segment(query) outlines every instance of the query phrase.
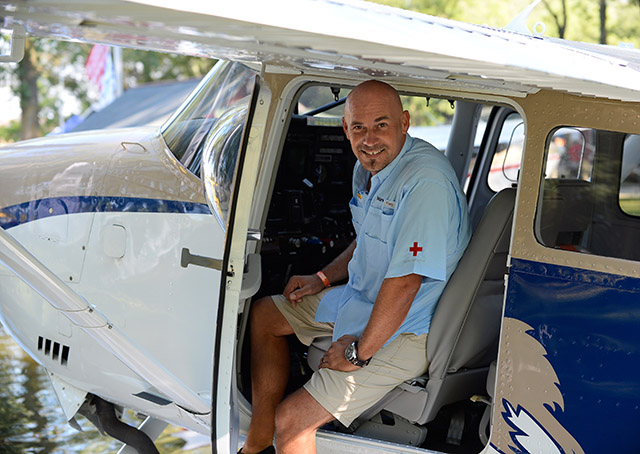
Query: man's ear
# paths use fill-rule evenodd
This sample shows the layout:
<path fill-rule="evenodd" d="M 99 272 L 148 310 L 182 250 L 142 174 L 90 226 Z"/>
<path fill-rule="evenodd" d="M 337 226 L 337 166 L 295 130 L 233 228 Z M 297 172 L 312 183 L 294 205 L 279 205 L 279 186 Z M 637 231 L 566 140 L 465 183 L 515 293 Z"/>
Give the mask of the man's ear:
<path fill-rule="evenodd" d="M 342 126 L 345 134 L 348 140 L 350 140 L 349 135 L 348 125 L 347 124 L 344 117 L 342 117 Z"/>
<path fill-rule="evenodd" d="M 410 114 L 406 109 L 402 114 L 402 120 L 401 118 L 402 126 L 402 133 L 405 134 L 407 133 L 410 126 Z"/>

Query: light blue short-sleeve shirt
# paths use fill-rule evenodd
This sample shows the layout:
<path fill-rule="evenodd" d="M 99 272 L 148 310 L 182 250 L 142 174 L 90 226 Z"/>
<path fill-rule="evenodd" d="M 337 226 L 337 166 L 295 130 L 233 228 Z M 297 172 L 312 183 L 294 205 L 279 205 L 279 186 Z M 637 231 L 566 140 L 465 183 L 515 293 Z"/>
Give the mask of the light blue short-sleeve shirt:
<path fill-rule="evenodd" d="M 423 334 L 428 332 L 435 307 L 447 281 L 453 272 L 468 243 L 471 234 L 468 218 L 466 200 L 451 166 L 446 157 L 428 142 L 407 135 L 404 146 L 398 156 L 382 170 L 372 177 L 370 188 L 367 192 L 370 173 L 356 163 L 353 179 L 353 197 L 350 204 L 357 245 L 349 265 L 349 279 L 347 285 L 328 292 L 322 300 L 316 313 L 316 321 L 335 323 L 333 341 L 346 334 L 360 336 L 366 327 L 378 293 L 384 279 L 403 276 L 415 273 L 423 276 L 421 286 L 403 323 L 389 341 L 401 333 Z"/>

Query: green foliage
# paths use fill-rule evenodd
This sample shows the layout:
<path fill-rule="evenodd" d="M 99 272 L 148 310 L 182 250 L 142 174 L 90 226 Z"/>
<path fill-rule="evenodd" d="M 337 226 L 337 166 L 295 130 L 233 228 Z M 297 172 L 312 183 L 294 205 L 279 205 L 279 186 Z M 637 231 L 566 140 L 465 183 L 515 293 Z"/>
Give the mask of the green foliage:
<path fill-rule="evenodd" d="M 0 83 L 11 88 L 12 92 L 21 99 L 21 105 L 25 107 L 34 96 L 38 96 L 39 108 L 35 113 L 42 134 L 46 134 L 67 119 L 60 118 L 62 103 L 72 100 L 79 106 L 74 113 L 79 114 L 97 100 L 97 90 L 89 85 L 85 72 L 85 64 L 92 45 L 67 42 L 48 39 L 35 39 L 29 38 L 27 43 L 35 52 L 36 57 L 30 60 L 37 77 L 37 94 L 32 91 L 33 84 L 28 83 L 29 76 L 24 64 L 14 64 L 0 65 Z M 128 49 L 123 49 L 123 77 L 126 89 L 143 83 L 162 80 L 182 80 L 195 77 L 203 77 L 215 63 L 216 60 Z M 20 129 L 17 138 L 15 124 L 0 128 L 0 141 L 14 141 L 19 138 Z"/>
<path fill-rule="evenodd" d="M 384 4 L 395 7 L 416 11 L 436 16 L 450 18 L 457 18 L 461 12 L 461 0 L 370 0 L 376 3 Z"/>
<path fill-rule="evenodd" d="M 163 80 L 184 80 L 190 78 L 201 78 L 212 68 L 216 61 L 212 59 L 191 57 L 187 56 L 145 51 L 134 49 L 123 49 L 123 59 L 125 88 L 144 83 Z"/>
<path fill-rule="evenodd" d="M 499 28 L 506 26 L 534 0 L 485 0 L 480 2 L 476 0 L 375 0 L 375 2 L 457 20 Z M 544 23 L 546 27 L 545 36 L 558 37 L 560 33 L 556 22 L 566 26 L 564 39 L 594 43 L 600 42 L 600 0 L 543 0 L 533 11 L 527 22 L 531 30 L 538 21 Z M 621 42 L 632 43 L 636 48 L 640 48 L 640 0 L 606 0 L 607 9 L 606 26 L 608 38 L 608 44 L 617 45 Z M 563 3 L 566 4 L 566 17 L 564 17 Z"/>
<path fill-rule="evenodd" d="M 20 123 L 18 120 L 14 120 L 7 125 L 0 126 L 0 146 L 8 143 L 12 143 L 20 140 Z"/>
<path fill-rule="evenodd" d="M 451 123 L 453 117 L 454 111 L 449 101 L 442 99 L 429 99 L 427 104 L 427 99 L 420 97 L 412 97 L 402 96 L 403 107 L 408 110 L 411 116 L 411 124 L 414 126 L 433 126 L 442 124 Z"/>

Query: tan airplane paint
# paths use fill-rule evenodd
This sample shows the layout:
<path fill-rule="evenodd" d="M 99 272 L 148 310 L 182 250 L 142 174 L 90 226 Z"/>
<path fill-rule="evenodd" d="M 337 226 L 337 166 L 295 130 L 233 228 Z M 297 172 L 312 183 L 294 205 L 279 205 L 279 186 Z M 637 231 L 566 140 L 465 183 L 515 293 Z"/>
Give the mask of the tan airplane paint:
<path fill-rule="evenodd" d="M 514 446 L 510 433 L 514 431 L 507 423 L 502 414 L 505 410 L 502 403 L 504 398 L 515 408 L 522 407 L 534 417 L 563 449 L 567 453 L 584 454 L 584 451 L 579 444 L 544 406 L 546 404 L 552 407 L 556 404 L 564 411 L 564 400 L 557 385 L 559 381 L 553 367 L 547 359 L 545 348 L 526 331 L 534 329 L 520 320 L 506 317 L 503 321 L 497 377 L 496 391 L 493 410 L 493 423 L 491 441 L 501 452 L 513 452 L 509 446 Z"/>
<path fill-rule="evenodd" d="M 576 126 L 629 133 L 640 134 L 640 104 L 634 103 L 580 97 L 549 91 L 543 91 L 518 101 L 524 109 L 526 129 L 526 142 L 519 184 L 512 241 L 511 257 L 539 261 L 633 277 L 640 277 L 640 265 L 633 261 L 579 253 L 545 247 L 536 239 L 534 227 L 542 176 L 547 137 L 552 130 L 559 126 Z"/>

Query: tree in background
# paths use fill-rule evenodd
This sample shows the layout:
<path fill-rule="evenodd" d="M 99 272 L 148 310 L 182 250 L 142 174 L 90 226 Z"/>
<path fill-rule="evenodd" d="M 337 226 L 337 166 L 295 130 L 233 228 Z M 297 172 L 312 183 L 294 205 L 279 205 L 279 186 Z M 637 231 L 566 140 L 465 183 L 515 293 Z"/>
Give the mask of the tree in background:
<path fill-rule="evenodd" d="M 90 46 L 59 41 L 28 38 L 26 41 L 24 58 L 17 64 L 0 64 L 0 81 L 6 86 L 20 99 L 21 119 L 8 127 L 0 128 L 0 138 L 9 141 L 38 137 L 54 128 L 59 122 L 58 114 L 63 90 L 74 95 L 81 102 L 86 99 L 87 88 L 82 79 L 82 74 L 77 74 L 74 68 L 82 64 Z"/>
<path fill-rule="evenodd" d="M 557 37 L 564 39 L 567 26 L 567 20 L 568 16 L 567 9 L 567 4 L 566 0 L 561 0 L 561 4 L 560 13 L 551 8 L 550 4 L 548 0 L 541 0 L 548 12 L 551 16 L 557 28 Z"/>
<path fill-rule="evenodd" d="M 206 58 L 200 58 L 187 56 L 145 51 L 143 50 L 124 48 L 123 53 L 124 89 L 128 89 L 140 84 L 165 80 L 185 80 L 191 78 L 203 78 L 213 66 L 217 60 Z"/>
<path fill-rule="evenodd" d="M 600 0 L 600 44 L 607 44 L 607 30 L 606 26 L 607 12 L 606 13 L 607 4 L 606 0 Z"/>
<path fill-rule="evenodd" d="M 25 55 L 22 61 L 17 64 L 0 65 L 0 81 L 6 86 L 10 86 L 14 94 L 20 99 L 21 115 L 20 119 L 5 127 L 0 127 L 0 141 L 10 142 L 38 137 L 48 133 L 66 119 L 61 117 L 61 103 L 71 101 L 77 104 L 77 115 L 88 108 L 95 99 L 96 94 L 91 91 L 83 68 L 92 45 L 45 39 L 28 38 L 25 47 Z M 163 80 L 183 80 L 194 77 L 202 78 L 214 64 L 216 60 L 128 49 L 123 49 L 123 76 L 125 89 L 144 83 Z"/>
<path fill-rule="evenodd" d="M 16 74 L 21 82 L 17 87 L 20 100 L 21 114 L 19 134 L 21 138 L 26 139 L 37 137 L 40 135 L 40 126 L 38 121 L 40 106 L 40 97 L 37 84 L 39 73 L 37 67 L 37 53 L 33 47 L 31 39 L 27 39 L 25 44 L 24 57 L 18 64 L 16 70 Z"/>
<path fill-rule="evenodd" d="M 531 29 L 536 22 L 544 22 L 547 26 L 546 36 L 593 43 L 605 43 L 617 45 L 621 42 L 633 44 L 635 48 L 640 48 L 640 0 L 543 0 L 541 4 L 534 10 L 528 22 Z M 503 28 L 534 0 L 484 0 L 480 2 L 476 0 L 374 0 L 375 2 L 447 18 L 478 24 L 485 24 L 492 27 Z"/>

